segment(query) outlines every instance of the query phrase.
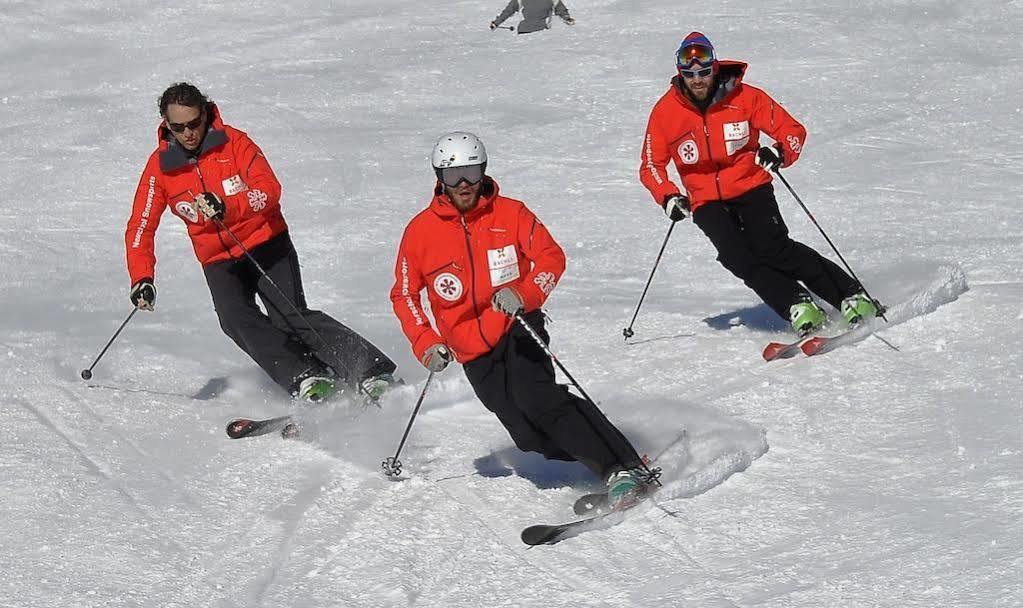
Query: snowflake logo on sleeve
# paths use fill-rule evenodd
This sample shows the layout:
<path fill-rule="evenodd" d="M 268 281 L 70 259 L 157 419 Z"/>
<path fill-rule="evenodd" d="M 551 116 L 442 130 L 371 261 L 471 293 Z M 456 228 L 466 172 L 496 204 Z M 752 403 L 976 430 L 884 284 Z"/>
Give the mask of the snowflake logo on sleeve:
<path fill-rule="evenodd" d="M 248 203 L 254 212 L 258 212 L 265 208 L 267 204 L 268 196 L 266 193 L 258 189 L 254 189 L 247 192 Z"/>
<path fill-rule="evenodd" d="M 541 290 L 545 295 L 549 295 L 553 290 L 556 284 L 556 278 L 554 274 L 550 272 L 541 272 L 536 275 L 533 281 Z"/>
<path fill-rule="evenodd" d="M 801 152 L 802 147 L 802 143 L 800 140 L 800 138 L 792 135 L 788 135 L 786 139 L 791 150 L 797 154 Z"/>

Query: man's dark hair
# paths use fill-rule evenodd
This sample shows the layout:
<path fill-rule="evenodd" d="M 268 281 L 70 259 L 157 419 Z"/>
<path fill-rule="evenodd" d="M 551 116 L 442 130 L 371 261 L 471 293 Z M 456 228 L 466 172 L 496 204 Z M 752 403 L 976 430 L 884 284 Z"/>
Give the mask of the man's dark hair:
<path fill-rule="evenodd" d="M 166 116 L 167 109 L 170 104 L 175 104 L 190 107 L 194 107 L 204 109 L 212 102 L 195 86 L 186 82 L 180 82 L 172 85 L 163 92 L 158 101 L 161 118 Z"/>

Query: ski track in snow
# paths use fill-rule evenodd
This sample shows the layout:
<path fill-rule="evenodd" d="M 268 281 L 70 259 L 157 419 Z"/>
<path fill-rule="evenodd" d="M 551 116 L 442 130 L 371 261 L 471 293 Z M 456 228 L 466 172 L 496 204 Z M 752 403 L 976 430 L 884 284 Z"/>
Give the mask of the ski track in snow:
<path fill-rule="evenodd" d="M 675 2 L 600 0 L 570 7 L 579 23 L 527 37 L 485 29 L 502 5 L 457 0 L 429 7 L 397 0 L 332 3 L 140 5 L 54 2 L 8 4 L 0 14 L 1 139 L 0 204 L 0 361 L 4 361 L 0 421 L 0 605 L 34 608 L 73 606 L 416 606 L 554 606 L 1013 607 L 1023 605 L 1021 444 L 1023 440 L 1023 277 L 1019 102 L 1010 91 L 1021 75 L 1021 2 L 723 3 L 680 20 Z M 527 201 L 567 251 L 569 269 L 550 301 L 552 349 L 642 452 L 661 456 L 664 488 L 615 527 L 593 530 L 549 547 L 525 548 L 518 536 L 525 525 L 570 521 L 573 498 L 599 485 L 582 467 L 519 454 L 456 368 L 437 376 L 402 454 L 406 481 L 386 481 L 378 463 L 392 454 L 426 374 L 413 358 L 386 301 L 401 226 L 427 203 L 433 178 L 427 155 L 436 137 L 455 128 L 477 131 L 490 150 L 489 171 L 509 196 Z M 77 380 L 128 311 L 122 233 L 139 172 L 153 145 L 156 97 L 166 84 L 193 79 L 219 103 L 226 120 L 249 133 L 266 153 L 284 186 L 283 208 L 294 236 L 310 303 L 362 331 L 395 358 L 409 385 L 388 396 L 379 410 L 340 404 L 295 413 L 305 426 L 297 442 L 270 436 L 230 442 L 223 427 L 232 417 L 280 416 L 293 404 L 220 333 L 199 266 L 177 220 L 165 215 L 157 239 L 159 302 L 156 313 L 137 315 L 95 369 L 91 387 Z M 649 109 L 666 88 L 678 40 L 693 27 L 709 34 L 723 56 L 750 61 L 746 80 L 765 89 L 810 129 L 805 154 L 785 176 L 888 313 L 847 344 L 822 356 L 763 363 L 759 351 L 786 327 L 718 263 L 706 238 L 688 221 L 675 229 L 628 344 L 621 337 L 665 233 L 665 219 L 638 182 L 639 148 Z M 792 236 L 834 259 L 826 243 L 779 182 L 775 192 Z M 951 54 L 951 41 L 981 39 L 985 42 Z"/>

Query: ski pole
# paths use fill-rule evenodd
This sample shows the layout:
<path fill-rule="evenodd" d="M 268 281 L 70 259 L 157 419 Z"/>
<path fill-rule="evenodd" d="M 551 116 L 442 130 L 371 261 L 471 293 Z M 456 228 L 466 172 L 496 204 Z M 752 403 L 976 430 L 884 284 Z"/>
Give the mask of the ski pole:
<path fill-rule="evenodd" d="M 774 172 L 797 202 L 831 247 L 847 270 L 863 291 L 878 307 L 878 314 L 884 321 L 888 322 L 887 318 L 884 316 L 885 308 L 878 300 L 874 299 L 861 281 L 839 251 L 835 245 L 815 218 L 781 173 L 778 168 L 774 168 Z"/>
<path fill-rule="evenodd" d="M 499 29 L 508 30 L 514 32 L 516 27 L 512 26 L 497 26 L 493 29 Z"/>
<path fill-rule="evenodd" d="M 434 375 L 432 370 L 428 376 L 397 448 L 394 456 L 386 459 L 382 461 L 381 466 L 386 476 L 391 479 L 394 480 L 400 476 L 402 469 L 402 465 L 399 459 L 400 453 L 408 436 L 422 404 L 428 388 Z"/>
<path fill-rule="evenodd" d="M 221 219 L 213 218 L 219 229 L 225 231 L 253 264 L 261 275 L 277 292 L 283 300 L 307 326 L 311 334 L 315 336 L 323 346 L 327 348 L 341 368 L 348 376 L 351 381 L 356 387 L 357 392 L 361 392 L 363 389 L 358 381 L 352 374 L 352 370 L 345 365 L 335 351 L 333 346 L 327 342 L 304 316 L 299 309 L 267 273 L 251 253 Z M 311 349 L 313 345 L 306 343 Z M 305 342 L 304 338 L 298 337 Z"/>
<path fill-rule="evenodd" d="M 671 235 L 676 222 L 671 222 L 668 230 L 647 281 L 636 309 L 628 327 L 623 329 L 623 335 L 626 341 L 634 335 L 632 327 L 637 317 L 653 278 Z"/>
<path fill-rule="evenodd" d="M 92 370 L 115 340 L 134 315 L 140 309 L 134 306 L 132 310 L 122 323 L 90 366 L 86 369 L 81 370 L 80 374 L 83 380 L 90 380 L 92 377 Z"/>
<path fill-rule="evenodd" d="M 520 310 L 514 314 L 514 317 L 546 354 L 557 366 L 582 396 L 595 410 L 599 410 L 595 403 L 554 354 L 536 331 L 524 318 Z M 634 457 L 646 472 L 647 478 L 653 482 L 660 484 L 657 478 L 661 474 L 658 469 L 651 470 L 643 459 L 636 452 L 634 447 L 622 435 L 621 439 L 632 449 Z M 595 426 L 588 416 L 579 412 L 612 453 L 616 452 L 600 429 Z M 624 465 L 625 461 L 620 454 L 614 453 L 620 463 Z"/>

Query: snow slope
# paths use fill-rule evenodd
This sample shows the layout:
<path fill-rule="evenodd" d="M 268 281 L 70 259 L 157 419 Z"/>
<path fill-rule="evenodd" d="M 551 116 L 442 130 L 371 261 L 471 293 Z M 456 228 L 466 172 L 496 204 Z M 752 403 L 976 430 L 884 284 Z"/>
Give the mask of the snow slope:
<path fill-rule="evenodd" d="M 577 26 L 525 37 L 485 28 L 504 3 L 375 1 L 212 3 L 70 2 L 0 4 L 0 281 L 0 405 L 0 606 L 999 606 L 1022 606 L 1023 380 L 1023 278 L 1019 80 L 1023 2 L 1011 1 L 724 2 L 682 10 L 674 1 L 571 3 Z M 427 153 L 438 135 L 457 128 L 479 132 L 491 152 L 490 172 L 508 195 L 525 200 L 567 249 L 570 270 L 549 303 L 553 350 L 643 452 L 664 454 L 666 490 L 625 524 L 531 550 L 517 540 L 525 525 L 568 520 L 573 497 L 597 486 L 583 468 L 519 453 L 454 367 L 433 385 L 402 457 L 409 480 L 393 484 L 379 475 L 379 462 L 393 452 L 426 374 L 412 358 L 386 301 L 402 226 L 427 202 L 433 180 Z M 341 405 L 305 416 L 312 424 L 302 441 L 226 440 L 222 429 L 229 418 L 290 412 L 290 402 L 219 332 L 207 290 L 180 223 L 166 217 L 158 235 L 158 312 L 138 314 L 86 383 L 78 378 L 129 311 L 121 239 L 139 172 L 155 141 L 157 95 L 180 78 L 195 81 L 265 150 L 285 188 L 284 208 L 300 253 L 309 301 L 363 331 L 395 358 L 409 384 L 375 412 Z M 621 337 L 668 225 L 637 180 L 639 148 L 648 113 L 672 74 L 674 46 L 691 28 L 705 31 L 725 57 L 751 61 L 747 78 L 783 103 L 810 131 L 806 153 L 785 175 L 874 294 L 892 305 L 889 328 L 825 356 L 764 364 L 758 352 L 785 327 L 715 261 L 711 245 L 689 222 L 676 229 L 628 345 Z M 828 246 L 779 184 L 778 199 L 794 236 L 825 252 Z"/>

